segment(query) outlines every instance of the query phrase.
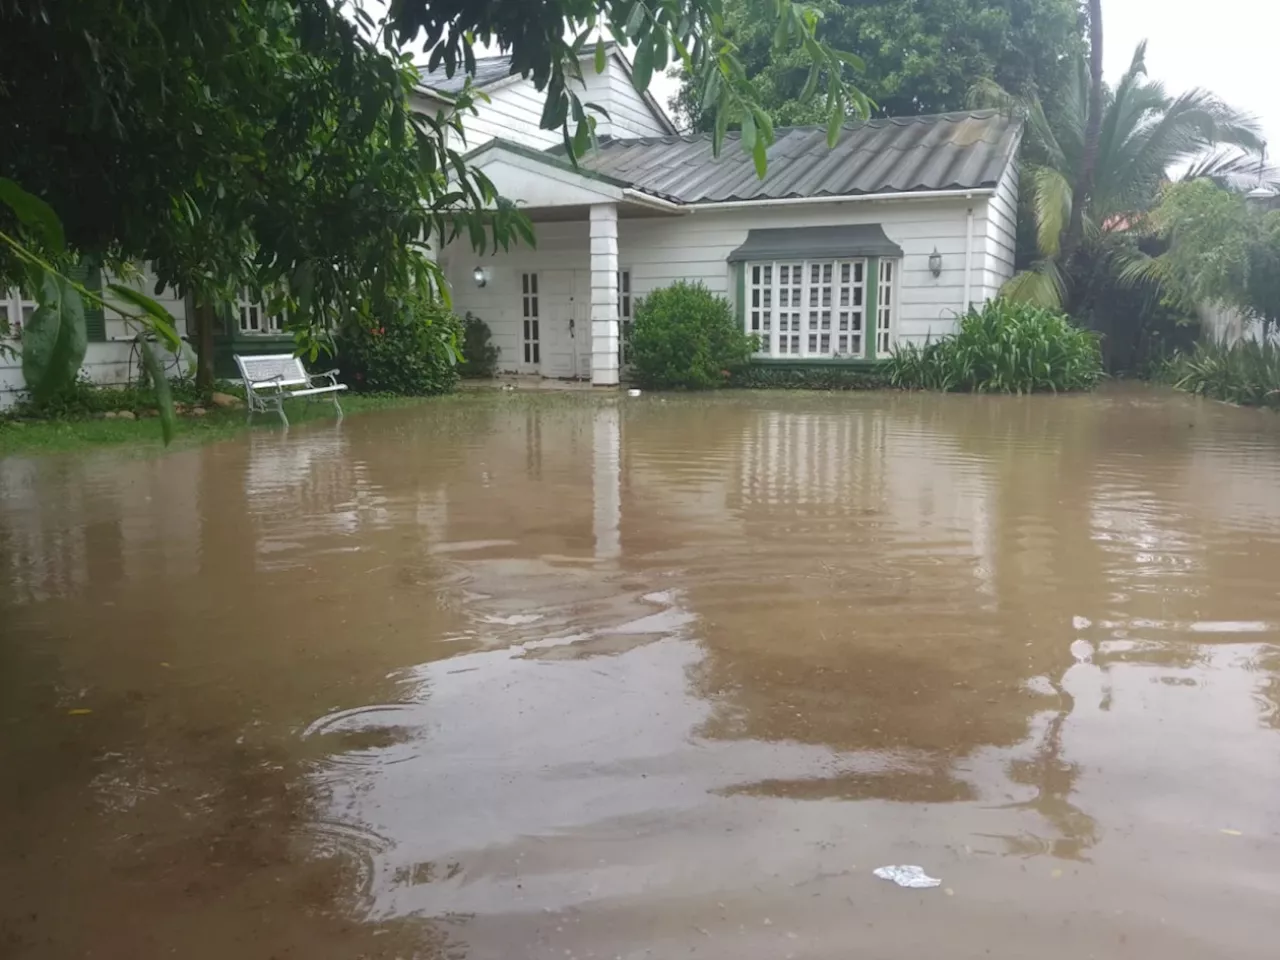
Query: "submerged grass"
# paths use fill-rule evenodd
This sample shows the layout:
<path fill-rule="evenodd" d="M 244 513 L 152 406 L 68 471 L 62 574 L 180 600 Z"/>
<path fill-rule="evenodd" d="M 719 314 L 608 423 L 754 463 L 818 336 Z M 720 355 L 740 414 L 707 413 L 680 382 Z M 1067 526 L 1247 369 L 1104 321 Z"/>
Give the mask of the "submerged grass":
<path fill-rule="evenodd" d="M 1191 353 L 1174 355 L 1164 371 L 1164 378 L 1178 389 L 1210 398 L 1248 406 L 1280 408 L 1280 347 L 1273 343 L 1244 340 L 1228 346 L 1219 342 L 1200 343 Z"/>
<path fill-rule="evenodd" d="M 126 444 L 146 450 L 163 449 L 159 421 L 151 416 L 134 420 L 108 419 L 68 419 L 26 420 L 0 417 L 0 456 L 64 452 Z M 251 428 L 246 421 L 244 410 L 212 408 L 204 418 L 179 417 L 173 447 L 178 448 L 224 439 L 248 429 L 280 429 L 279 419 L 273 414 L 256 414 Z M 344 395 L 340 401 L 346 415 L 427 402 L 427 398 L 374 395 Z M 309 404 L 298 400 L 285 402 L 286 411 L 292 425 L 335 418 L 332 406 L 326 402 Z"/>

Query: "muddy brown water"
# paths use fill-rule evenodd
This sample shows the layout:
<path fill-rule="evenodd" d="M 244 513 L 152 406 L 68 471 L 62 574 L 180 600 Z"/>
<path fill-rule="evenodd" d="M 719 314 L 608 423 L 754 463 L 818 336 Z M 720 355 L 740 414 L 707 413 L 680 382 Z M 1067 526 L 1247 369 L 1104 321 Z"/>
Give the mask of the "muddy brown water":
<path fill-rule="evenodd" d="M 1274 957 L 1280 852 L 1280 419 L 1151 390 L 1113 390 L 1095 397 L 1011 399 L 919 396 L 728 395 L 711 399 L 477 396 L 147 458 L 116 453 L 0 462 L 0 956 L 18 958 L 577 958 Z M 918 864 L 943 881 L 938 890 L 902 890 L 871 875 L 883 864 Z"/>

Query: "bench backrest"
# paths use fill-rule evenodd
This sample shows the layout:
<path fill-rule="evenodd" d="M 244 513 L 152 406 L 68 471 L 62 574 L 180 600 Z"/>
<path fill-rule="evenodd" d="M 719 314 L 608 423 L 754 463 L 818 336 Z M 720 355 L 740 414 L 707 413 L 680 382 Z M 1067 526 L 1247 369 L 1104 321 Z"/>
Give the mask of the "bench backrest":
<path fill-rule="evenodd" d="M 235 359 L 244 381 L 254 384 L 270 381 L 275 384 L 286 386 L 310 383 L 300 358 L 290 354 L 276 354 L 274 355 L 235 355 Z"/>

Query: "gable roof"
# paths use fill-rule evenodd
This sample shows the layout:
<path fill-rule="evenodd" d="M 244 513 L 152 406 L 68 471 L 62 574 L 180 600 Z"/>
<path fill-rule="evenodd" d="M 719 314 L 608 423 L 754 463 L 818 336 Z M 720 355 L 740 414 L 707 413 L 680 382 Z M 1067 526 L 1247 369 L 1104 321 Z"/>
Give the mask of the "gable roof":
<path fill-rule="evenodd" d="M 509 54 L 476 59 L 472 86 L 482 89 L 519 77 L 519 73 L 513 73 L 512 58 Z M 427 92 L 451 96 L 457 94 L 464 88 L 467 77 L 465 70 L 460 67 L 451 78 L 442 64 L 432 71 L 427 70 L 424 63 L 418 66 L 420 76 L 419 87 Z M 641 95 L 656 119 L 674 135 L 676 128 L 668 115 L 651 93 L 646 90 Z M 630 81 L 633 76 L 631 64 L 617 43 L 609 40 L 605 45 L 606 53 L 621 65 Z M 594 59 L 596 46 L 592 45 L 585 48 L 580 56 L 581 60 Z"/>
<path fill-rule="evenodd" d="M 606 140 L 579 161 L 583 168 L 627 183 L 641 191 L 685 204 L 792 198 L 841 197 L 874 194 L 994 188 L 1014 156 L 1021 130 L 1020 121 L 994 109 L 866 121 L 846 125 L 835 147 L 828 149 L 825 127 L 779 128 L 768 151 L 768 170 L 764 181 L 758 178 L 751 157 L 741 150 L 738 133 L 727 134 L 720 157 L 713 157 L 711 134 Z"/>
<path fill-rule="evenodd" d="M 419 65 L 420 85 L 430 90 L 447 94 L 456 94 L 463 89 L 467 76 L 465 69 L 459 68 L 452 77 L 447 76 L 446 67 L 442 64 L 433 71 L 428 71 L 425 65 Z M 476 68 L 472 83 L 476 87 L 483 88 L 512 76 L 511 55 L 476 58 L 475 64 Z"/>

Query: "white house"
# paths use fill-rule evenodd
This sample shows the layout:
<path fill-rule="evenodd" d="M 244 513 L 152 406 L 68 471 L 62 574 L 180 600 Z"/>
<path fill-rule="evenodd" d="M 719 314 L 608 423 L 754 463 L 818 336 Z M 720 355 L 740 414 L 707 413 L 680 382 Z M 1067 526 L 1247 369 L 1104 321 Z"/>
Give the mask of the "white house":
<path fill-rule="evenodd" d="M 536 225 L 537 245 L 479 258 L 464 239 L 440 252 L 458 312 L 470 311 L 490 324 L 503 371 L 617 384 L 620 364 L 619 328 L 630 323 L 637 298 L 680 279 L 696 280 L 733 301 L 746 330 L 761 337 L 760 363 L 863 363 L 887 356 L 898 342 L 948 334 L 967 305 L 993 297 L 1013 271 L 1020 124 L 997 111 L 974 111 L 848 124 L 831 150 L 823 128 L 780 128 L 768 153 L 768 174 L 762 181 L 732 133 L 716 158 L 708 134 L 677 134 L 654 99 L 635 92 L 624 54 L 612 48 L 603 75 L 585 60 L 586 100 L 601 104 L 610 115 L 598 125 L 599 142 L 576 166 L 564 155 L 560 133 L 537 128 L 543 102 L 530 81 L 511 75 L 509 58 L 479 60 L 474 81 L 491 99 L 465 120 L 471 162 L 489 176 L 503 195 L 521 204 Z M 425 75 L 422 109 L 445 109 L 464 78 Z"/>
<path fill-rule="evenodd" d="M 885 356 L 899 342 L 949 333 L 968 304 L 990 299 L 1013 273 L 1019 124 L 996 111 L 976 111 L 848 124 L 832 150 L 822 128 L 780 128 L 768 153 L 768 175 L 761 181 L 733 133 L 715 158 L 708 135 L 679 133 L 651 95 L 636 92 L 625 55 L 611 45 L 603 73 L 595 73 L 593 55 L 584 59 L 582 101 L 600 104 L 609 115 L 598 117 L 598 145 L 575 166 L 564 154 L 561 133 L 538 128 L 543 100 L 531 81 L 512 74 L 509 57 L 479 59 L 473 81 L 489 98 L 463 119 L 471 162 L 490 177 L 503 195 L 521 204 L 536 225 L 537 245 L 481 258 L 461 239 L 439 251 L 458 313 L 470 311 L 490 324 L 503 371 L 616 385 L 622 362 L 619 333 L 630 323 L 638 297 L 682 279 L 697 280 L 732 299 L 747 331 L 760 335 L 762 364 L 866 363 Z M 232 353 L 288 351 L 292 341 L 260 305 L 243 296 L 226 311 L 216 341 L 215 366 L 220 375 L 233 375 Z M 138 372 L 132 336 L 118 315 L 91 315 L 85 373 L 98 383 L 125 383 Z M 433 113 L 452 110 L 464 78 L 426 73 L 414 108 Z M 0 356 L 0 408 L 11 403 L 23 384 L 17 359 Z M 34 306 L 15 291 L 0 290 L 0 311 L 15 332 Z M 186 332 L 188 305 L 170 291 L 158 295 Z"/>

